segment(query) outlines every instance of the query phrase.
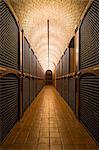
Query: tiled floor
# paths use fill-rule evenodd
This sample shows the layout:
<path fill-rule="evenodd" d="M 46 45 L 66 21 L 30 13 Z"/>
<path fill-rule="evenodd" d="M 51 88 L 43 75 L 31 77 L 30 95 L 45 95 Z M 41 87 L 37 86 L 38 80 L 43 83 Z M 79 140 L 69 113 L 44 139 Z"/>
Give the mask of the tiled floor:
<path fill-rule="evenodd" d="M 98 148 L 93 140 L 82 125 L 79 122 L 75 117 L 73 113 L 69 107 L 68 106 L 52 86 L 46 86 L 34 101 L 30 108 L 26 110 L 23 117 L 14 127 L 4 142 L 1 146 L 1 149 L 6 150 L 15 150 L 13 149 L 22 150 L 71 150 L 98 150 L 99 148 Z"/>

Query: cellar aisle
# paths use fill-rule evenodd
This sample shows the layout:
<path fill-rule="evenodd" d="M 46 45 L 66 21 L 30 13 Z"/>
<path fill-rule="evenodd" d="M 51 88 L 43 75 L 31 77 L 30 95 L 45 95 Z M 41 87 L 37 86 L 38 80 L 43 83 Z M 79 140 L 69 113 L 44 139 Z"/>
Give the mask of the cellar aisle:
<path fill-rule="evenodd" d="M 30 108 L 28 108 L 24 114 L 23 118 L 18 122 L 16 124 L 0 147 L 1 147 L 0 150 L 12 150 L 16 149 L 20 150 L 22 149 L 25 150 L 66 150 L 98 150 L 98 148 L 93 140 L 81 123 L 75 118 L 75 116 L 70 108 L 61 97 L 58 93 L 53 86 L 45 86 L 43 89 L 31 105 Z"/>

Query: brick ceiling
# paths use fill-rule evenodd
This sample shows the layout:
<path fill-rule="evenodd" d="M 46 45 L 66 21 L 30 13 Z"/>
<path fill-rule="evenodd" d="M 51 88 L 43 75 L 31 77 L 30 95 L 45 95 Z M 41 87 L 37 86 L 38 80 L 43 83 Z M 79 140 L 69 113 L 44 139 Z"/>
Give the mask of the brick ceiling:
<path fill-rule="evenodd" d="M 53 70 L 60 58 L 67 46 L 75 28 L 75 27 L 78 23 L 82 13 L 87 5 L 89 0 L 9 0 L 19 20 L 19 22 L 21 26 L 24 30 L 26 36 L 43 68 L 45 72 L 48 69 Z M 49 18 L 49 69 L 48 67 L 48 40 L 47 25 L 47 21 Z"/>

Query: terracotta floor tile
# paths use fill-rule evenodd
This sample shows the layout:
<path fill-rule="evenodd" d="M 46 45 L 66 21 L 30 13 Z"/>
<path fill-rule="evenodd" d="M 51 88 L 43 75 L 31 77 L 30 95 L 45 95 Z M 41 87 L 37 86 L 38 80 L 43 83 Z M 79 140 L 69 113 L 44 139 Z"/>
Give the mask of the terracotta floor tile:
<path fill-rule="evenodd" d="M 68 144 L 66 145 L 72 145 L 73 143 L 72 139 L 66 137 L 62 137 L 64 138 L 61 138 L 62 144 L 64 145 Z"/>
<path fill-rule="evenodd" d="M 49 150 L 49 145 L 47 144 L 38 144 L 37 150 Z"/>
<path fill-rule="evenodd" d="M 27 144 L 31 143 L 29 144 L 37 144 L 38 142 L 38 138 L 33 136 L 34 135 L 29 135 L 26 140 L 25 143 Z"/>
<path fill-rule="evenodd" d="M 50 150 L 63 150 L 62 145 L 51 145 L 50 148 Z"/>
<path fill-rule="evenodd" d="M 32 144 L 28 143 L 30 144 L 24 144 L 23 148 L 21 149 L 24 150 L 37 150 L 37 145 L 35 145 L 31 143 Z"/>
<path fill-rule="evenodd" d="M 60 135 L 59 132 L 51 132 L 50 135 L 50 137 L 58 137 L 59 139 Z"/>
<path fill-rule="evenodd" d="M 75 144 L 76 150 L 99 150 L 99 148 L 97 146 L 93 145 L 80 144 L 76 145 Z"/>
<path fill-rule="evenodd" d="M 49 145 L 49 139 L 50 138 L 40 137 L 39 142 L 39 144 L 45 144 Z"/>
<path fill-rule="evenodd" d="M 63 145 L 63 150 L 76 150 L 76 149 L 75 145 L 69 144 L 65 144 L 67 145 Z M 79 150 L 80 150 L 80 149 L 79 148 Z M 84 149 L 83 148 L 83 150 L 84 150 Z"/>
<path fill-rule="evenodd" d="M 47 131 L 43 132 L 45 131 L 41 132 L 43 131 L 40 132 L 40 137 L 47 137 L 45 138 L 49 137 L 49 132 L 45 132 Z"/>
<path fill-rule="evenodd" d="M 9 150 L 22 150 L 23 144 L 11 144 L 8 149 Z"/>
<path fill-rule="evenodd" d="M 58 132 L 58 127 L 50 127 L 50 132 Z"/>
<path fill-rule="evenodd" d="M 61 139 L 57 137 L 56 138 L 52 137 L 54 138 L 50 138 L 50 144 L 53 145 L 60 145 L 61 143 Z"/>

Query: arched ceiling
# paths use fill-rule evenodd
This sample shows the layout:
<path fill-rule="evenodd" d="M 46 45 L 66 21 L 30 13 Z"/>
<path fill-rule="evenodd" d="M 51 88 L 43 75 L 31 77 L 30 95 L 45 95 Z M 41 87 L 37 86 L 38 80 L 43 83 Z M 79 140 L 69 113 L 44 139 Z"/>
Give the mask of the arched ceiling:
<path fill-rule="evenodd" d="M 75 27 L 78 23 L 81 15 L 85 8 L 89 0 L 9 0 L 19 20 L 20 24 L 24 31 L 26 36 L 30 43 L 34 51 L 44 70 L 45 71 L 48 69 L 54 70 L 55 64 L 57 64 L 61 56 L 68 45 L 70 39 Z M 48 66 L 48 40 L 47 21 L 49 18 L 49 69 Z"/>

